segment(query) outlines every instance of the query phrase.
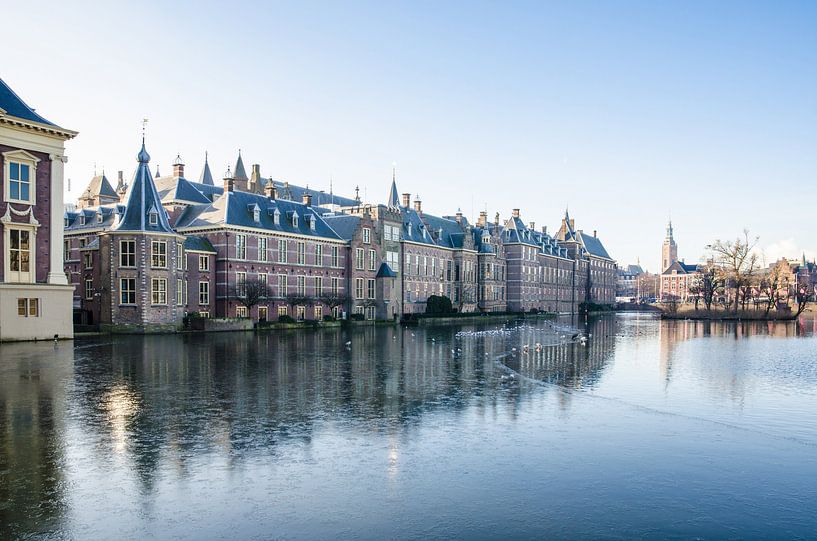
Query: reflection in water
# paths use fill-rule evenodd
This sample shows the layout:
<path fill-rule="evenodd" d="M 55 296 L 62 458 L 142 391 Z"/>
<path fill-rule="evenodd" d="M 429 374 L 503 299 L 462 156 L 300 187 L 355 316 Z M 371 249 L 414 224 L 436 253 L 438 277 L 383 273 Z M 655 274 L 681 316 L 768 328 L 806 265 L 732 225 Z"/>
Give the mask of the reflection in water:
<path fill-rule="evenodd" d="M 787 398 L 795 410 L 813 398 L 817 377 L 804 366 L 793 376 L 789 364 L 759 364 L 752 359 L 766 355 L 766 337 L 790 348 L 810 347 L 798 338 L 814 333 L 813 322 L 788 324 L 665 322 L 643 315 L 620 315 L 591 319 L 566 332 L 568 322 L 414 328 L 374 327 L 324 331 L 103 338 L 70 345 L 21 344 L 0 346 L 0 453 L 2 538 L 41 533 L 82 537 L 197 536 L 157 517 L 191 513 L 206 527 L 221 527 L 245 515 L 247 507 L 260 509 L 247 524 L 273 516 L 286 527 L 274 531 L 322 538 L 341 530 L 352 535 L 346 514 L 331 520 L 297 498 L 326 498 L 324 505 L 346 508 L 346 492 L 364 491 L 370 499 L 346 511 L 372 506 L 390 510 L 380 525 L 370 517 L 356 519 L 381 528 L 363 536 L 396 537 L 390 523 L 428 534 L 414 519 L 432 513 L 455 513 L 486 484 L 508 505 L 508 495 L 524 489 L 534 500 L 509 507 L 535 523 L 545 493 L 566 518 L 582 518 L 586 502 L 566 507 L 577 482 L 610 506 L 626 481 L 609 482 L 611 471 L 591 455 L 598 442 L 614 442 L 622 450 L 632 445 L 626 438 L 656 421 L 646 411 L 684 415 L 684 421 L 660 420 L 661 427 L 678 427 L 695 419 L 731 427 L 762 426 L 766 436 L 793 432 L 790 423 L 802 421 L 796 411 L 786 411 L 784 423 L 773 409 L 729 411 L 722 407 L 750 394 L 757 405 L 775 395 L 759 391 L 759 378 L 778 379 L 786 373 L 801 402 Z M 678 492 L 671 480 L 684 461 L 676 455 L 676 463 L 652 463 L 656 501 Z M 482 507 L 447 517 L 455 534 L 473 525 L 475 534 L 496 528 Z M 624 525 L 621 510 L 604 519 L 635 534 L 656 533 L 632 515 Z M 649 468 L 651 459 L 621 453 L 617 470 Z M 667 443 L 658 437 L 637 444 L 649 458 L 674 451 L 650 449 Z M 269 528 L 234 531 L 227 527 L 219 535 L 268 537 Z M 577 454 L 593 481 L 567 474 Z M 422 508 L 439 491 L 461 503 Z M 709 437 L 707 423 L 672 430 Z M 456 448 L 475 429 L 486 432 L 464 448 Z M 541 438 L 550 438 L 546 461 L 537 451 Z M 120 516 L 121 525 L 99 523 L 103 514 Z M 817 443 L 817 434 L 801 430 L 796 437 Z M 661 375 L 659 388 L 649 376 L 653 371 Z M 449 472 L 435 462 L 456 462 Z M 484 439 L 490 447 L 472 451 Z M 709 404 L 698 392 L 707 389 Z M 597 537 L 604 529 L 585 532 Z"/>

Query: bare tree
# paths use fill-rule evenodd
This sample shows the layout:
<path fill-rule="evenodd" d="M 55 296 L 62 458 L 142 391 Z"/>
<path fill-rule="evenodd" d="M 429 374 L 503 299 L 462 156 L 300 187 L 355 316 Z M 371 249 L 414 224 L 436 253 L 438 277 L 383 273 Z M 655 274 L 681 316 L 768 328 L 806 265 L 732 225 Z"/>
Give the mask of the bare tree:
<path fill-rule="evenodd" d="M 697 312 L 700 302 L 702 298 L 703 288 L 703 280 L 700 274 L 696 273 L 692 278 L 691 283 L 688 290 L 692 298 L 694 305 L 694 310 Z"/>
<path fill-rule="evenodd" d="M 725 241 L 717 240 L 708 247 L 712 254 L 714 263 L 718 266 L 723 277 L 725 286 L 734 290 L 734 311 L 737 312 L 741 304 L 741 295 L 745 296 L 748 292 L 754 275 L 758 268 L 759 258 L 755 248 L 758 242 L 757 236 L 750 240 L 749 231 L 745 229 L 742 237 L 738 236 L 734 241 Z"/>
<path fill-rule="evenodd" d="M 295 311 L 295 307 L 300 306 L 306 306 L 313 303 L 313 299 L 310 297 L 305 295 L 293 294 L 287 294 L 284 299 L 284 301 L 287 305 L 291 307 L 293 312 Z"/>
<path fill-rule="evenodd" d="M 699 282 L 701 300 L 703 300 L 706 310 L 709 312 L 714 301 L 721 293 L 723 288 L 723 283 L 718 270 L 712 263 L 698 266 L 699 275 L 697 279 Z"/>
<path fill-rule="evenodd" d="M 319 298 L 320 302 L 321 302 L 329 307 L 330 311 L 334 310 L 334 308 L 341 306 L 346 306 L 349 300 L 349 296 L 339 293 L 335 293 L 330 292 L 322 294 Z"/>
<path fill-rule="evenodd" d="M 250 278 L 232 285 L 232 296 L 241 304 L 247 308 L 248 314 L 252 307 L 256 306 L 266 299 L 269 295 L 268 285 L 256 278 Z"/>
<path fill-rule="evenodd" d="M 782 276 L 781 270 L 778 265 L 774 265 L 770 270 L 768 274 L 759 281 L 759 290 L 761 298 L 765 297 L 765 306 L 764 317 L 767 317 L 772 307 L 777 305 L 780 299 Z"/>
<path fill-rule="evenodd" d="M 812 292 L 810 283 L 799 283 L 795 282 L 795 288 L 794 297 L 797 304 L 797 310 L 795 316 L 796 317 L 800 316 L 806 308 L 811 297 Z"/>

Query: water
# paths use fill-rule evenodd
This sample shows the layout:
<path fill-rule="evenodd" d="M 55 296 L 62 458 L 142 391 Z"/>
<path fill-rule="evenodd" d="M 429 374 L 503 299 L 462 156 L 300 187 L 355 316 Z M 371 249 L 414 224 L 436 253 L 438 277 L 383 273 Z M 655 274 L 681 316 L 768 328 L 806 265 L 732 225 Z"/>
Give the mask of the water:
<path fill-rule="evenodd" d="M 66 343 L 0 345 L 0 538 L 145 539 L 255 539 L 402 538 L 417 539 L 644 538 L 814 538 L 817 534 L 817 323 L 737 323 L 663 322 L 646 315 L 618 314 L 579 325 L 579 337 L 567 321 L 428 328 L 375 328 L 278 333 L 104 338 Z"/>

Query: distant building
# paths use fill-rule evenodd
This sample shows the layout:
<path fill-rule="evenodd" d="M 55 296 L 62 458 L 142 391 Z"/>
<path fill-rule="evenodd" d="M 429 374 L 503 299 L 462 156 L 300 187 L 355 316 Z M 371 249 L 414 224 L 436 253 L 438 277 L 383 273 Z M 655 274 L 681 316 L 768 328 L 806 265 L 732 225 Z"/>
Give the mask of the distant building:
<path fill-rule="evenodd" d="M 634 300 L 640 300 L 642 296 L 639 287 L 639 278 L 645 273 L 640 264 L 635 265 L 618 266 L 617 270 L 616 289 L 616 300 L 622 302 L 631 302 Z"/>
<path fill-rule="evenodd" d="M 693 294 L 690 290 L 699 276 L 698 264 L 687 264 L 677 258 L 677 246 L 674 240 L 672 222 L 669 221 L 666 231 L 666 237 L 662 246 L 662 263 L 663 267 L 660 279 L 660 286 L 659 299 L 663 302 L 672 301 L 687 302 L 692 299 Z"/>
<path fill-rule="evenodd" d="M 71 301 L 72 292 L 63 269 L 63 169 L 66 159 L 64 145 L 66 141 L 76 136 L 76 132 L 62 128 L 45 119 L 27 105 L 0 79 L 0 322 L 0 341 L 15 340 L 50 339 L 56 336 L 67 338 L 73 337 Z"/>

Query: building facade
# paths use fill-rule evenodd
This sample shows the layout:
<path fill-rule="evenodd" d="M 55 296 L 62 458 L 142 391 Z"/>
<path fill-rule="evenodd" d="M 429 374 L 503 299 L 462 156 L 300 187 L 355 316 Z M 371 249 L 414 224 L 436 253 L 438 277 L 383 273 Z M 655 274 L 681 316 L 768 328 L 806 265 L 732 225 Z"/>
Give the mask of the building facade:
<path fill-rule="evenodd" d="M 69 285 L 63 269 L 63 168 L 66 160 L 64 142 L 76 136 L 76 132 L 62 128 L 45 119 L 27 105 L 0 79 L 0 306 L 0 341 L 69 338 L 73 337 L 71 309 L 73 288 Z"/>
<path fill-rule="evenodd" d="M 152 177 L 143 142 L 133 180 L 127 185 L 121 175 L 115 189 L 103 174 L 92 178 L 76 209 L 65 212 L 65 270 L 75 288 L 74 300 L 76 320 L 114 330 L 143 332 L 178 329 L 184 317 L 239 317 L 264 322 L 287 316 L 297 320 L 350 317 L 377 320 L 393 320 L 425 312 L 429 296 L 447 296 L 458 312 L 542 311 L 575 314 L 584 303 L 613 305 L 616 267 L 598 238 L 576 230 L 567 214 L 556 237 L 522 222 L 518 208 L 503 223 L 498 214 L 490 224 L 484 211 L 473 225 L 459 211 L 449 216 L 435 216 L 424 211 L 421 200 L 406 193 L 399 197 L 394 177 L 386 204 L 362 202 L 357 192 L 354 198 L 314 191 L 261 175 L 260 165 L 254 163 L 248 177 L 241 154 L 220 185 L 214 184 L 206 156 L 199 182 L 186 179 L 184 161 L 177 155 L 171 175 Z"/>

